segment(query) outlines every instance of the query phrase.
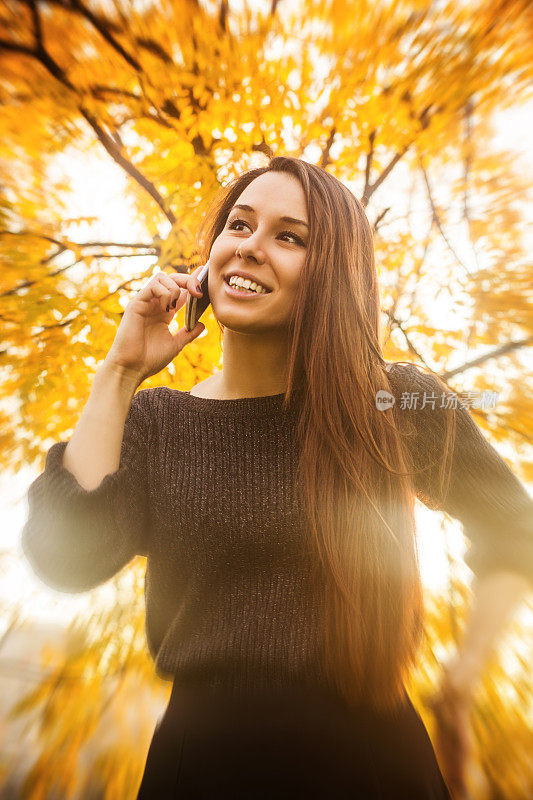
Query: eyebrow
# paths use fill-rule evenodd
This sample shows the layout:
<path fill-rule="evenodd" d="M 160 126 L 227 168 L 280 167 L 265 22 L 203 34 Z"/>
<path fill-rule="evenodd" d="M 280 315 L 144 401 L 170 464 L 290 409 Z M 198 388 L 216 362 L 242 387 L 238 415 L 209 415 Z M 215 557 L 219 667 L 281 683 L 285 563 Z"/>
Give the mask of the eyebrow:
<path fill-rule="evenodd" d="M 301 225 L 307 228 L 309 227 L 305 221 L 295 218 L 288 216 L 283 216 L 279 219 L 284 222 Z M 251 213 L 256 214 L 255 209 L 248 205 L 240 204 L 236 204 L 230 209 L 230 213 L 235 209 L 241 209 L 247 211 Z"/>

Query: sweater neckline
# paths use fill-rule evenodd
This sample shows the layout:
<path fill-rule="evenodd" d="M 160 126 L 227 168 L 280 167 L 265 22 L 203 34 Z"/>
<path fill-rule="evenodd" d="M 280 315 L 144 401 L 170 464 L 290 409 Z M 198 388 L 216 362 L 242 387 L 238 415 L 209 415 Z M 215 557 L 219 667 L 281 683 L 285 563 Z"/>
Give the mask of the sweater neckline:
<path fill-rule="evenodd" d="M 284 412 L 283 403 L 285 392 L 272 395 L 226 399 L 200 397 L 192 394 L 188 391 L 166 388 L 171 392 L 178 396 L 182 405 L 188 408 L 202 412 L 203 414 L 229 416 L 258 416 L 279 415 Z M 303 397 L 303 388 L 295 388 L 287 411 L 294 411 Z"/>

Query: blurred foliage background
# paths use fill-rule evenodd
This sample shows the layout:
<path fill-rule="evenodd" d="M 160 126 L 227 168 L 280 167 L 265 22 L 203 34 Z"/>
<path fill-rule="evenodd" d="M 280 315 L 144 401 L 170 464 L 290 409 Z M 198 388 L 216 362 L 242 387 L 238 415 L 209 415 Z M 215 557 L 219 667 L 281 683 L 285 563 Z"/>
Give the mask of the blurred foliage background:
<path fill-rule="evenodd" d="M 94 373 L 110 347 L 127 301 L 157 270 L 188 271 L 197 266 L 195 234 L 207 200 L 229 178 L 278 154 L 297 156 L 322 166 L 348 185 L 364 205 L 374 229 L 387 360 L 405 359 L 431 367 L 457 392 L 498 391 L 495 408 L 471 408 L 474 419 L 524 482 L 533 481 L 531 352 L 533 319 L 527 215 L 531 208 L 531 178 L 512 150 L 494 144 L 498 115 L 525 107 L 532 101 L 533 8 L 529 0 L 272 0 L 268 2 L 177 0 L 4 0 L 0 5 L 0 373 L 1 465 L 9 473 L 30 465 L 40 472 L 49 445 L 70 436 L 88 397 Z M 144 559 L 139 558 L 108 584 L 106 595 L 95 589 L 88 610 L 73 621 L 69 650 L 61 655 L 49 647 L 42 653 L 43 679 L 12 711 L 10 719 L 26 718 L 37 736 L 37 758 L 30 758 L 18 796 L 30 799 L 98 797 L 121 800 L 135 797 L 155 721 L 145 695 L 164 705 L 171 688 L 154 676 L 145 643 L 143 594 Z M 470 769 L 471 797 L 525 800 L 533 796 L 531 603 L 527 601 L 498 647 L 477 694 L 475 710 L 476 758 Z M 433 725 L 423 698 L 437 679 L 440 660 L 459 641 L 469 599 L 471 574 L 449 544 L 444 592 L 427 584 L 427 637 L 411 694 L 431 734 Z M 174 363 L 142 385 L 187 389 L 221 367 L 220 335 L 213 317 L 205 314 L 207 329 Z M 4 633 L 31 617 L 31 604 L 16 603 L 3 593 Z M 441 518 L 443 542 L 453 541 L 454 522 Z M 2 553 L 3 585 L 9 586 L 8 553 Z M 7 787 L 12 765 L 4 761 L 0 774 Z M 183 309 L 171 325 L 183 326 Z"/>

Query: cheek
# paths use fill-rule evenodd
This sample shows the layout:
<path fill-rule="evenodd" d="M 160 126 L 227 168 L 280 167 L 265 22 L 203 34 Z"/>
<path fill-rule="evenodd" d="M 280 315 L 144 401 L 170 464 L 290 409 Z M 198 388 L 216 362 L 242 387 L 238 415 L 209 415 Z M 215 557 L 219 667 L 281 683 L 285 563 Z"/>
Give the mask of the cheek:
<path fill-rule="evenodd" d="M 299 285 L 301 279 L 303 268 L 303 260 L 294 265 L 285 273 L 284 282 L 287 289 L 291 294 L 295 294 Z"/>
<path fill-rule="evenodd" d="M 222 233 L 213 243 L 210 254 L 210 259 L 216 264 L 224 265 L 229 259 L 233 257 L 237 248 L 238 244 Z"/>

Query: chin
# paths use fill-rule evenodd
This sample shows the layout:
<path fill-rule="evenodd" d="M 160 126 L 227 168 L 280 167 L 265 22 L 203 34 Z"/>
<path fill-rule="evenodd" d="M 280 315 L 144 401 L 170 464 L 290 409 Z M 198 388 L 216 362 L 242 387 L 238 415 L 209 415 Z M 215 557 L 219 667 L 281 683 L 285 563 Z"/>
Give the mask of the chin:
<path fill-rule="evenodd" d="M 269 321 L 266 315 L 260 314 L 255 310 L 243 308 L 237 309 L 233 308 L 229 308 L 227 303 L 223 301 L 220 303 L 212 303 L 211 306 L 214 317 L 223 325 L 228 328 L 237 330 L 259 325 L 262 328 L 266 322 L 267 326 Z"/>
<path fill-rule="evenodd" d="M 211 304 L 213 314 L 219 323 L 229 330 L 239 333 L 270 333 L 274 332 L 279 333 L 282 328 L 287 326 L 288 321 L 276 319 L 272 314 L 272 309 L 266 310 L 252 309 L 253 301 L 249 304 L 250 308 L 246 308 L 246 300 L 240 308 L 230 307 L 225 298 L 222 298 L 221 302 L 215 302 Z"/>
<path fill-rule="evenodd" d="M 228 314 L 227 316 L 217 317 L 218 321 L 223 325 L 225 330 L 229 330 L 236 333 L 247 334 L 266 333 L 273 329 L 271 323 L 266 323 L 256 319 L 255 320 L 237 319 L 236 320 L 235 315 Z"/>

